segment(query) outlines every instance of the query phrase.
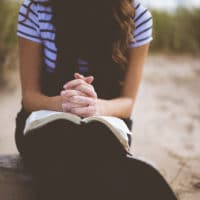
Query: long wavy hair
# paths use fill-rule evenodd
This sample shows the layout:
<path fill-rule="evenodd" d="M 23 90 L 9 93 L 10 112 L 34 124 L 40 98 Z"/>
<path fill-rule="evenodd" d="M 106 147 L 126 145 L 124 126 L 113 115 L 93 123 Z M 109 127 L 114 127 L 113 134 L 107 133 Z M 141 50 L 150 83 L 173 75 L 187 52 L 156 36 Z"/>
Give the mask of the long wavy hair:
<path fill-rule="evenodd" d="M 73 78 L 73 73 L 77 71 L 76 62 L 77 56 L 89 62 L 89 73 L 95 76 L 94 84 L 98 93 L 105 97 L 109 95 L 112 90 L 113 94 L 109 96 L 116 96 L 119 88 L 119 81 L 123 81 L 123 77 L 128 61 L 129 56 L 128 53 L 130 40 L 133 40 L 134 21 L 133 20 L 135 12 L 132 0 L 87 0 L 81 1 L 73 0 L 69 1 L 57 0 L 49 0 L 43 3 L 37 0 L 32 0 L 29 6 L 33 3 L 39 3 L 45 6 L 51 6 L 53 13 L 52 22 L 55 26 L 56 34 L 55 42 L 58 50 L 57 60 L 56 64 L 55 75 L 59 81 L 59 89 L 61 88 L 63 83 Z M 105 91 L 107 87 L 107 92 Z"/>

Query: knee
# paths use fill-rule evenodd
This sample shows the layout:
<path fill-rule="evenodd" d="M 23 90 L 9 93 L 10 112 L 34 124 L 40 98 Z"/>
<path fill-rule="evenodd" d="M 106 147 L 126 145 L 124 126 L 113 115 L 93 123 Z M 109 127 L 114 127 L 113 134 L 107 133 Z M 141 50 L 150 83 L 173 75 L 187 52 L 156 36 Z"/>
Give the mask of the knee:
<path fill-rule="evenodd" d="M 84 140 L 85 144 L 87 144 L 88 147 L 90 147 L 90 151 L 95 152 L 96 155 L 107 157 L 106 156 L 113 158 L 116 156 L 118 156 L 126 154 L 126 152 L 122 145 L 110 129 L 106 126 L 100 122 L 95 122 L 97 121 L 86 124 L 84 131 L 85 130 L 84 136 L 85 135 L 86 136 Z"/>

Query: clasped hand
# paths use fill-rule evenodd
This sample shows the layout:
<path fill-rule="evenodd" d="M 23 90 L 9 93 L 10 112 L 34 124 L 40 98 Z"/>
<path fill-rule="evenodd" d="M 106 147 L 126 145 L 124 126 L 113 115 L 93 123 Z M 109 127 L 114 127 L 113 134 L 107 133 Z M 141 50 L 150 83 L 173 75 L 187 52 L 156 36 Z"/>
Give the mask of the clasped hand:
<path fill-rule="evenodd" d="M 97 94 L 94 88 L 91 84 L 93 82 L 94 78 L 93 76 L 85 77 L 79 73 L 75 73 L 74 76 L 75 79 L 66 83 L 63 88 L 65 89 L 60 93 L 62 101 L 62 108 L 63 112 L 68 112 L 74 114 L 75 114 L 81 117 L 87 117 L 91 116 L 98 115 L 100 114 L 97 101 L 98 101 Z"/>

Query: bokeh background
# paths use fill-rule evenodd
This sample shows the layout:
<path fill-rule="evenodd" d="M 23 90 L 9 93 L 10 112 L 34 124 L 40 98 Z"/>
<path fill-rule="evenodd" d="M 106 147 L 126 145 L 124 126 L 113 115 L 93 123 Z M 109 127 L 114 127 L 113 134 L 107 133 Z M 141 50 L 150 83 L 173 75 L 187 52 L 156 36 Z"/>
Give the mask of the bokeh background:
<path fill-rule="evenodd" d="M 134 124 L 133 129 L 133 139 L 132 152 L 134 156 L 139 157 L 154 164 L 166 178 L 175 191 L 180 200 L 200 200 L 200 194 L 200 106 L 200 0 L 192 0 L 188 1 L 184 0 L 139 0 L 151 10 L 154 22 L 154 39 L 151 45 L 150 53 L 145 65 L 143 78 L 133 113 Z M 0 103 L 0 155 L 17 154 L 17 152 L 14 141 L 15 117 L 20 108 L 21 95 L 17 46 L 16 29 L 18 10 L 21 1 L 13 0 L 0 0 Z"/>

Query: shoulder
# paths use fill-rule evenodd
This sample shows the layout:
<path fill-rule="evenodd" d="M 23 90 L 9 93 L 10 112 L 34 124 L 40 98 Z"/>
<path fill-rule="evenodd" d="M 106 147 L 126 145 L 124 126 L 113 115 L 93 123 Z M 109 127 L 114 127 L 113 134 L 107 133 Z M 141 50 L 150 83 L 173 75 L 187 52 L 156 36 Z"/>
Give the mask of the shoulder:
<path fill-rule="evenodd" d="M 152 15 L 149 9 L 147 8 L 143 5 L 137 0 L 135 1 L 134 1 L 133 5 L 135 9 L 135 14 L 133 18 L 134 20 L 134 29 L 133 33 L 134 39 L 135 40 L 131 41 L 130 47 L 135 48 L 133 47 L 138 47 L 148 43 L 152 41 L 153 38 L 152 35 L 153 22 Z"/>
<path fill-rule="evenodd" d="M 146 19 L 151 19 L 152 21 L 152 15 L 149 9 L 147 8 L 138 1 L 134 1 L 135 14 L 134 18 L 134 22 L 137 23 L 141 21 L 148 20 Z"/>
<path fill-rule="evenodd" d="M 35 0 L 25 0 L 22 4 L 19 10 L 18 22 L 17 31 L 17 35 L 24 38 L 29 39 L 35 42 L 42 43 L 40 36 L 40 23 L 38 10 L 40 9 L 40 4 Z"/>
<path fill-rule="evenodd" d="M 22 4 L 19 10 L 19 14 L 18 21 L 21 22 L 23 21 L 24 22 L 26 21 L 27 24 L 31 26 L 31 25 L 35 28 L 39 29 L 41 22 L 47 20 L 44 18 L 48 18 L 48 20 L 51 16 L 48 15 L 52 15 L 52 10 L 51 8 L 48 0 L 25 0 Z"/>
<path fill-rule="evenodd" d="M 50 9 L 50 5 L 48 0 L 25 0 L 22 4 L 20 8 L 20 12 L 24 13 L 28 11 L 35 15 L 35 16 L 37 15 L 38 17 L 38 11 L 40 12 L 42 10 L 46 10 Z"/>
<path fill-rule="evenodd" d="M 33 15 L 37 15 L 37 11 L 36 4 L 35 5 L 34 1 L 29 0 L 25 0 L 22 4 L 20 8 L 20 14 L 26 14 L 29 10 Z"/>

